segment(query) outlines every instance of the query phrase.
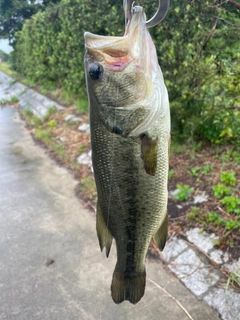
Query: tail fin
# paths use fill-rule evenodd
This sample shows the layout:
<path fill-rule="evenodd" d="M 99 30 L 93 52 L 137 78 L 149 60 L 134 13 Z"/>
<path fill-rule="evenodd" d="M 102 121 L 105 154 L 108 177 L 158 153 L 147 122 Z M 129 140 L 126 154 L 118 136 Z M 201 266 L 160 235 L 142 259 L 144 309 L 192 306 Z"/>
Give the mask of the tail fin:
<path fill-rule="evenodd" d="M 131 276 L 127 276 L 123 273 L 118 272 L 114 270 L 111 288 L 111 292 L 113 301 L 117 304 L 118 304 L 124 301 L 124 300 L 128 300 L 130 303 L 134 304 L 138 303 L 144 294 L 145 290 L 146 278 L 146 273 L 144 269 L 144 272 L 140 273 L 136 273 L 135 275 Z"/>

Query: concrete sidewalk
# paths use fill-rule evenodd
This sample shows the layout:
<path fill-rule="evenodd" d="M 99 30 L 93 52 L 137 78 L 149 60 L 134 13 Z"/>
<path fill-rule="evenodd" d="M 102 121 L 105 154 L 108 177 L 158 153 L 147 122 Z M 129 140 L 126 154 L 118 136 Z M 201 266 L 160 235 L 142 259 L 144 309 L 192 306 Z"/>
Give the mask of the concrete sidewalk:
<path fill-rule="evenodd" d="M 51 161 L 41 148 L 35 145 L 19 116 L 17 110 L 9 107 L 0 108 L 0 263 L 0 319 L 33 320 L 98 319 L 115 320 L 148 320 L 155 319 L 168 320 L 191 319 L 183 309 L 184 307 L 194 320 L 212 320 L 219 319 L 217 312 L 207 305 L 204 301 L 200 301 L 160 264 L 156 263 L 147 263 L 147 282 L 145 295 L 136 306 L 126 302 L 116 306 L 113 302 L 110 295 L 110 287 L 112 274 L 116 261 L 116 253 L 114 247 L 108 259 L 100 252 L 95 229 L 95 215 L 83 209 L 74 194 L 74 188 L 77 183 L 67 170 L 58 167 L 55 163 Z"/>

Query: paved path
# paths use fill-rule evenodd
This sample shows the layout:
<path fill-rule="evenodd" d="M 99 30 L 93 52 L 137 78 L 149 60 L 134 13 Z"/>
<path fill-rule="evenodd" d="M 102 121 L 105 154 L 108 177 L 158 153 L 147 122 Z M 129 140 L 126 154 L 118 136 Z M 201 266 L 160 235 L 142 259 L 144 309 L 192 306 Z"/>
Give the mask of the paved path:
<path fill-rule="evenodd" d="M 207 305 L 204 301 L 200 301 L 160 264 L 154 263 L 147 263 L 147 273 L 148 279 L 145 295 L 139 303 L 135 306 L 125 302 L 120 305 L 114 305 L 110 296 L 110 286 L 112 273 L 116 262 L 116 255 L 114 247 L 108 259 L 100 252 L 95 230 L 95 215 L 84 210 L 74 195 L 74 188 L 77 183 L 68 171 L 57 166 L 48 157 L 40 147 L 35 145 L 19 117 L 17 109 L 9 107 L 0 108 L 0 268 L 0 319 L 33 320 L 86 320 L 90 319 L 105 320 L 149 320 L 153 319 L 170 320 L 185 320 L 189 318 L 176 302 L 165 293 L 160 287 L 164 288 L 178 300 L 195 320 L 214 320 L 219 319 L 217 312 Z M 53 259 L 54 263 L 47 265 Z"/>

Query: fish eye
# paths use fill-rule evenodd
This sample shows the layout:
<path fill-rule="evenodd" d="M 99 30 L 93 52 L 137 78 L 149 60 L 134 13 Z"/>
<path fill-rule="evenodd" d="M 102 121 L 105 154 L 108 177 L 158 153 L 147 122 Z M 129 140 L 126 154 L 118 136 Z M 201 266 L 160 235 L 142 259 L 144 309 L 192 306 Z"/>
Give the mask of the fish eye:
<path fill-rule="evenodd" d="M 89 69 L 89 73 L 90 77 L 94 80 L 98 80 L 98 79 L 102 78 L 103 72 L 103 68 L 100 64 L 96 63 L 94 63 L 90 65 Z"/>

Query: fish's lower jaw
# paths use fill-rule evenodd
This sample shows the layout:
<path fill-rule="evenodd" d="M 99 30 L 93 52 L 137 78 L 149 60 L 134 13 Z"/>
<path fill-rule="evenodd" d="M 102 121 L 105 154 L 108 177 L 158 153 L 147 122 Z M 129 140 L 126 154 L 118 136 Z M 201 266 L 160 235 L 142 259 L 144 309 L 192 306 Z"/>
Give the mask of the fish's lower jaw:
<path fill-rule="evenodd" d="M 124 301 L 126 300 L 133 304 L 134 304 L 138 303 L 143 296 L 145 291 L 146 279 L 146 272 L 145 270 L 141 273 L 135 273 L 135 274 L 131 276 L 117 271 L 114 271 L 113 276 L 111 287 L 111 293 L 113 301 L 117 304 L 119 304 Z"/>

